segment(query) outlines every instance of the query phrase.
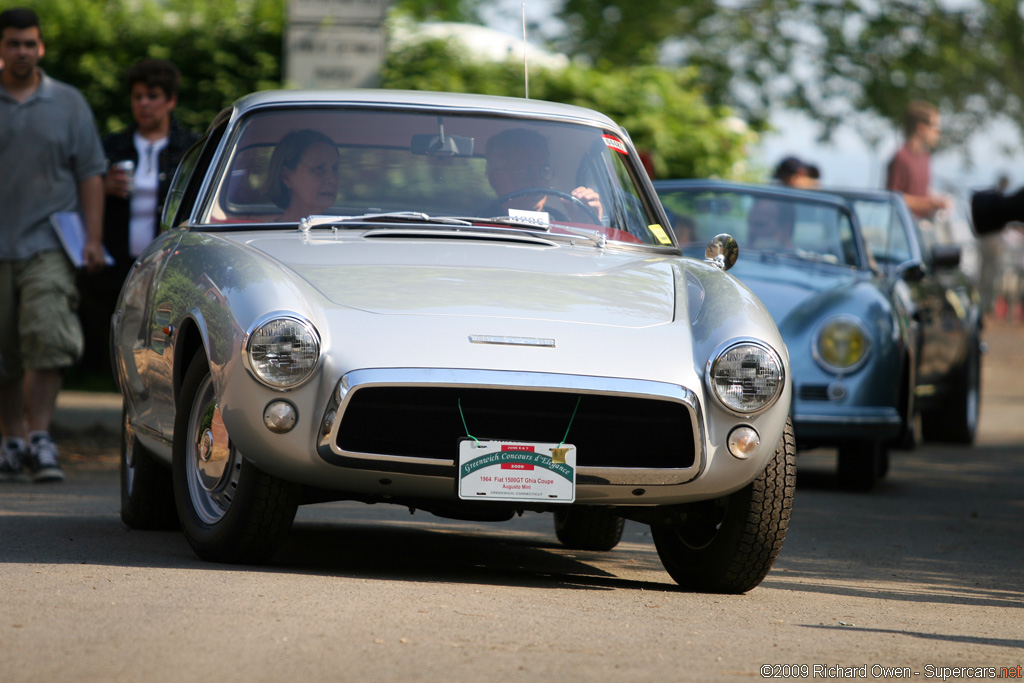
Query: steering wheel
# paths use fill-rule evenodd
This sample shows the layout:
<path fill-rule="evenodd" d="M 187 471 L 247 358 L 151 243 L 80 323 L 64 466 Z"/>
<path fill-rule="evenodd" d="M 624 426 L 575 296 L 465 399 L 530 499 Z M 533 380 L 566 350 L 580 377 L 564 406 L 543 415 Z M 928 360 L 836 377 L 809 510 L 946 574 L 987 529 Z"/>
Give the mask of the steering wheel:
<path fill-rule="evenodd" d="M 600 225 L 601 220 L 591 206 L 572 194 L 555 188 L 541 187 L 531 187 L 508 193 L 496 200 L 495 205 L 500 206 L 519 197 L 538 194 L 552 196 L 567 201 L 571 205 L 578 209 L 582 210 L 590 220 L 591 224 Z M 557 210 L 553 211 L 549 211 L 549 213 L 561 215 Z M 563 217 L 562 220 L 568 220 L 568 217 Z"/>

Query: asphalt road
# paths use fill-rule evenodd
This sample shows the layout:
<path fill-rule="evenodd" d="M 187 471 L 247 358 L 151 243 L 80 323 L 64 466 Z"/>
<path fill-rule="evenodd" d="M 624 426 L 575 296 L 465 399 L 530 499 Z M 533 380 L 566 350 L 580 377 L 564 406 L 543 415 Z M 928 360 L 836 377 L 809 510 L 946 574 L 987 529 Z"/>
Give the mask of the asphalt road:
<path fill-rule="evenodd" d="M 820 680 L 881 679 L 904 673 L 921 680 L 978 680 L 1024 663 L 1024 326 L 1002 324 L 987 331 L 980 441 L 972 448 L 930 446 L 895 455 L 889 477 L 871 495 L 838 491 L 833 474 L 835 455 L 828 451 L 800 454 L 796 504 L 787 544 L 764 584 L 741 597 L 680 592 L 661 567 L 646 527 L 628 522 L 623 544 L 610 553 L 573 552 L 556 544 L 549 516 L 535 514 L 493 525 L 449 521 L 391 506 L 332 504 L 302 508 L 289 540 L 272 565 L 261 567 L 216 566 L 196 560 L 180 533 L 131 531 L 119 522 L 116 440 L 100 432 L 61 438 L 68 480 L 60 485 L 0 484 L 0 682 L 73 680 L 85 681 L 675 681 L 761 678 L 764 664 L 782 678 Z"/>

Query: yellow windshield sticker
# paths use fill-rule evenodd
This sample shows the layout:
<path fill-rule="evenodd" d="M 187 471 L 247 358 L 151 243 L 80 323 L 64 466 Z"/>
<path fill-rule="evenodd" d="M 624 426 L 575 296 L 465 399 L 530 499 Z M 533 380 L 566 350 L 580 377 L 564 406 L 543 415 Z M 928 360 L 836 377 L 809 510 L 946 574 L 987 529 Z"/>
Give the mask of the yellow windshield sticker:
<path fill-rule="evenodd" d="M 659 243 L 665 245 L 671 245 L 671 239 L 660 224 L 650 224 L 648 227 Z"/>

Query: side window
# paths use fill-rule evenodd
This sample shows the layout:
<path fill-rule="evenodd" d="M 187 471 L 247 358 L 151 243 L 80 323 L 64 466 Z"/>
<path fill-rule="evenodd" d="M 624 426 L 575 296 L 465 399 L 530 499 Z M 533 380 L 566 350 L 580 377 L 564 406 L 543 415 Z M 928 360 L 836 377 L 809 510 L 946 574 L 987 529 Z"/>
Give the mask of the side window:
<path fill-rule="evenodd" d="M 880 264 L 894 264 L 910 259 L 910 248 L 907 236 L 900 218 L 891 203 L 865 200 L 853 202 L 853 205 L 858 218 L 863 236 L 875 260 Z"/>
<path fill-rule="evenodd" d="M 184 197 L 186 188 L 197 163 L 206 140 L 205 136 L 195 143 L 186 153 L 179 165 L 172 180 L 165 203 L 161 220 L 161 230 L 165 231 L 173 228 L 175 224 L 174 220 Z"/>
<path fill-rule="evenodd" d="M 217 117 L 209 132 L 193 145 L 183 158 L 172 180 L 161 221 L 161 230 L 168 230 L 180 225 L 191 212 L 195 204 L 205 171 L 209 167 L 211 159 L 227 128 L 227 110 Z"/>

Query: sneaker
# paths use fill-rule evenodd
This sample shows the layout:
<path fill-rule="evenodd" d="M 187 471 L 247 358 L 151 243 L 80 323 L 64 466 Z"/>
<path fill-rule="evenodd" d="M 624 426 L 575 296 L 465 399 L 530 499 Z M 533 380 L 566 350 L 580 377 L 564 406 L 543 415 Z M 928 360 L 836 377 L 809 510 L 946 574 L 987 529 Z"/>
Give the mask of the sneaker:
<path fill-rule="evenodd" d="M 57 447 L 48 434 L 42 433 L 32 434 L 29 444 L 27 464 L 31 474 L 32 481 L 37 483 L 62 481 L 65 477 L 58 463 Z"/>
<path fill-rule="evenodd" d="M 22 440 L 4 439 L 0 451 L 0 482 L 7 481 L 27 481 L 23 468 L 23 463 L 27 457 L 27 451 Z"/>

